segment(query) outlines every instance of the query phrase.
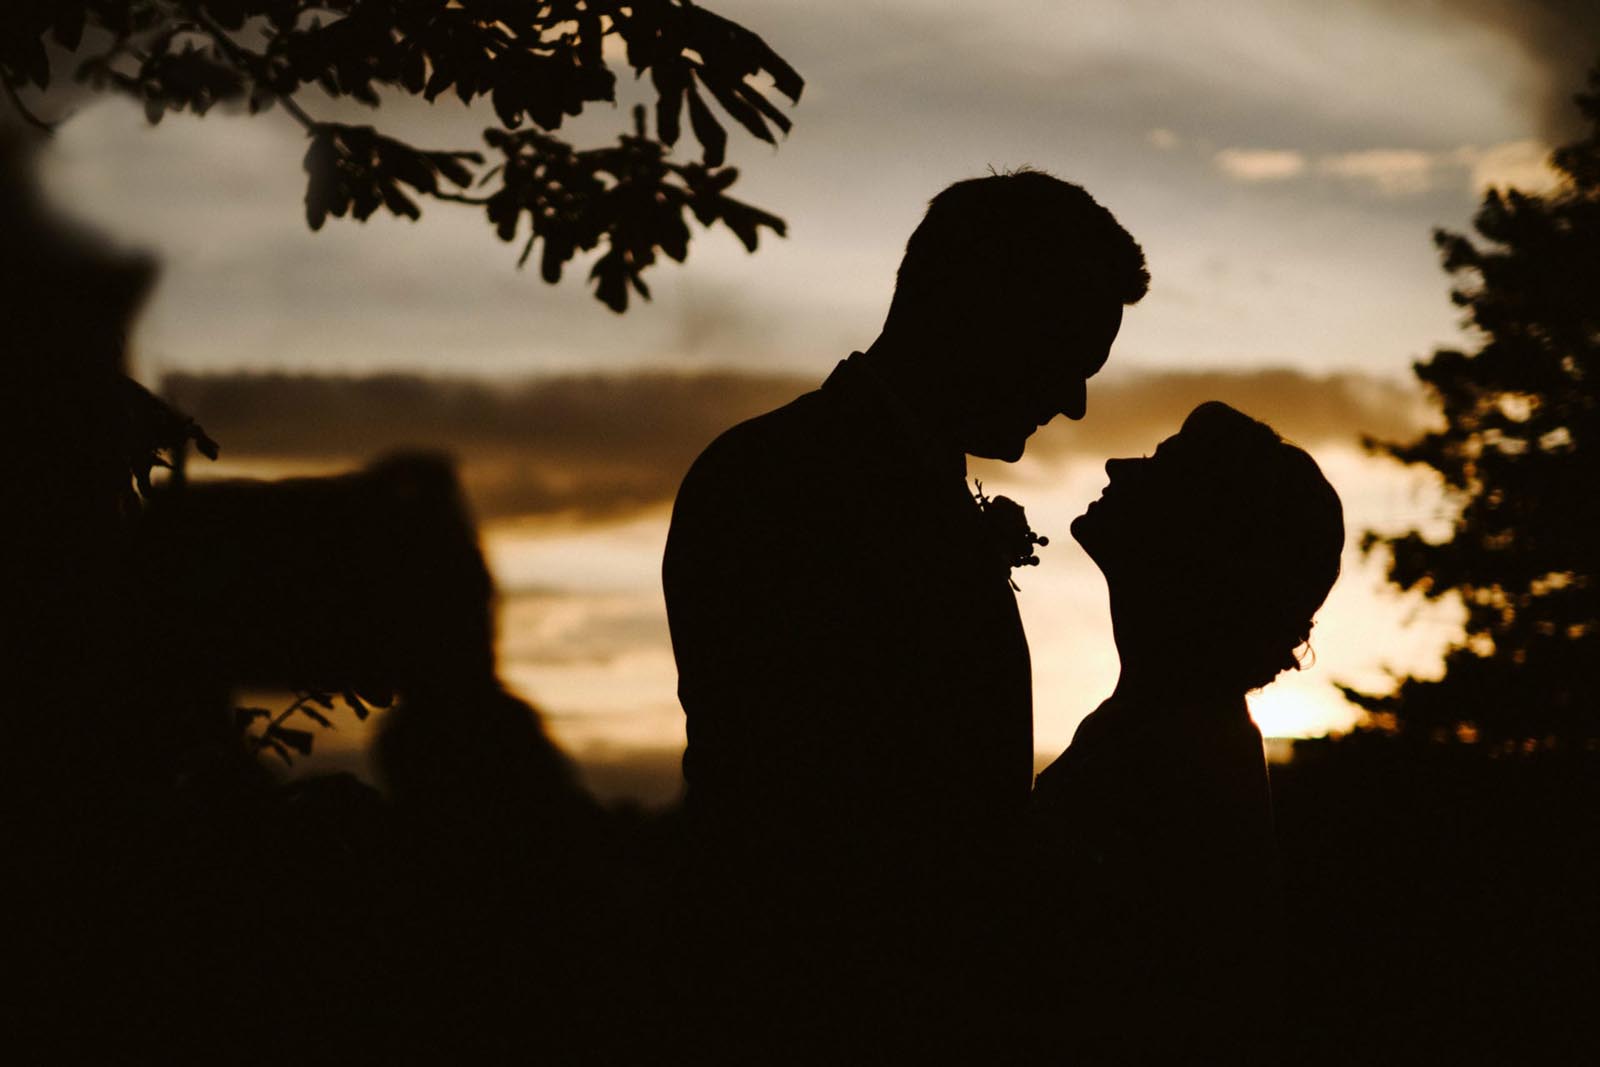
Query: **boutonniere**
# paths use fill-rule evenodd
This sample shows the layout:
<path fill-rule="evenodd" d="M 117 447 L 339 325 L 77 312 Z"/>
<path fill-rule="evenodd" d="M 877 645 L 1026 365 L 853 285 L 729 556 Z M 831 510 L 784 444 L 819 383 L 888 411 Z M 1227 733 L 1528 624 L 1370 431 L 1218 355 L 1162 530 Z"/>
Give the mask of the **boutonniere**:
<path fill-rule="evenodd" d="M 1008 567 L 1037 566 L 1040 562 L 1034 548 L 1049 545 L 1049 539 L 1032 531 L 1028 524 L 1023 507 L 1009 498 L 1002 496 L 991 498 L 983 494 L 981 481 L 976 481 L 975 500 L 983 516 L 986 532 Z M 1008 573 L 1008 580 L 1015 591 L 1021 589 Z"/>

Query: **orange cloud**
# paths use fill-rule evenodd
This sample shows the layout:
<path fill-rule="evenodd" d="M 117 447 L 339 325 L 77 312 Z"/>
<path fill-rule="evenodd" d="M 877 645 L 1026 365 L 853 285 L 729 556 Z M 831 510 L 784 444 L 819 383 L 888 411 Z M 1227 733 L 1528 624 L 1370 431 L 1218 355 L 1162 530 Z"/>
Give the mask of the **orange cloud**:
<path fill-rule="evenodd" d="M 646 372 L 545 377 L 514 384 L 403 375 L 336 377 L 269 374 L 174 375 L 163 381 L 163 392 L 221 443 L 229 472 L 257 473 L 361 463 L 378 454 L 402 448 L 439 450 L 453 455 L 480 519 L 562 515 L 585 521 L 619 518 L 670 502 L 688 466 L 703 447 L 729 426 L 784 403 L 817 384 L 811 379 L 727 371 L 693 374 Z M 1333 440 L 1354 443 L 1362 433 L 1398 438 L 1413 432 L 1425 414 L 1413 389 L 1356 373 L 1314 376 L 1286 368 L 1245 371 L 1148 372 L 1091 381 L 1089 416 L 1080 423 L 1059 423 L 1037 434 L 1029 455 L 1051 462 L 1145 451 L 1176 430 L 1192 407 L 1209 398 L 1228 402 L 1308 447 Z"/>

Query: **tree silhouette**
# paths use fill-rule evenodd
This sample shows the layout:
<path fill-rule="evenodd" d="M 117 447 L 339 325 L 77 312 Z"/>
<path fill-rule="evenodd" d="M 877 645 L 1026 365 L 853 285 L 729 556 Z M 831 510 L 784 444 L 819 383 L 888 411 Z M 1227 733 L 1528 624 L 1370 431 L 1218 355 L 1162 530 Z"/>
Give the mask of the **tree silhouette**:
<path fill-rule="evenodd" d="M 1489 191 L 1473 223 L 1482 242 L 1442 230 L 1434 235 L 1446 269 L 1463 281 L 1451 295 L 1483 342 L 1476 352 L 1440 350 L 1414 370 L 1441 405 L 1446 427 L 1406 443 L 1368 444 L 1406 463 L 1433 467 L 1462 504 L 1450 537 L 1434 543 L 1414 529 L 1394 537 L 1368 532 L 1363 549 L 1381 546 L 1391 553 L 1390 579 L 1433 598 L 1458 591 L 1467 608 L 1465 640 L 1446 654 L 1446 674 L 1438 681 L 1405 678 L 1390 695 L 1344 692 L 1367 711 L 1394 714 L 1399 725 L 1431 737 L 1476 737 L 1508 749 L 1600 737 L 1600 298 L 1600 66 L 1576 102 L 1593 127 L 1587 138 L 1553 153 L 1564 183 L 1547 195 Z"/>
<path fill-rule="evenodd" d="M 661 253 L 682 263 L 690 237 L 685 210 L 706 227 L 720 220 L 753 252 L 762 227 L 784 235 L 783 219 L 725 195 L 738 170 L 724 165 L 727 134 L 706 97 L 755 137 L 772 144 L 792 123 L 766 96 L 771 90 L 797 103 L 804 81 L 758 35 L 687 0 L 64 0 L 10 4 L 0 11 L 0 78 L 17 110 L 35 126 L 50 127 L 25 107 L 16 90 L 52 84 L 51 43 L 78 55 L 77 81 L 140 99 L 152 124 L 170 110 L 203 114 L 218 103 L 243 103 L 252 114 L 277 105 L 304 127 L 311 142 L 305 157 L 307 222 L 316 231 L 330 215 L 365 220 L 380 209 L 416 220 L 419 196 L 481 207 L 502 241 L 523 239 L 520 266 L 542 240 L 540 275 L 553 284 L 576 253 L 603 248 L 590 273 L 599 299 L 618 313 L 626 309 L 629 287 L 649 298 L 642 273 Z M 428 100 L 453 91 L 464 104 L 486 96 L 503 126 L 483 133 L 490 152 L 421 150 L 366 126 L 318 120 L 301 103 L 313 90 L 377 107 L 385 94 L 403 93 Z M 634 128 L 613 146 L 579 150 L 552 133 L 591 103 L 615 101 L 616 77 L 604 54 L 610 42 L 619 42 L 636 77 L 649 71 L 655 92 L 655 135 L 647 133 L 643 106 L 634 109 Z M 684 107 L 702 152 L 700 163 L 669 163 L 667 153 L 680 137 Z"/>

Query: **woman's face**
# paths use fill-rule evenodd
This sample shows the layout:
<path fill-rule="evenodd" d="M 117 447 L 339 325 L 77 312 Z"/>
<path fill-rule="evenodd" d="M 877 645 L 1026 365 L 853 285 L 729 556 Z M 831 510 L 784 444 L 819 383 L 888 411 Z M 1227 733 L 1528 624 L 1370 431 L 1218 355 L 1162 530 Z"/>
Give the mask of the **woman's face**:
<path fill-rule="evenodd" d="M 1237 531 L 1251 511 L 1245 430 L 1254 424 L 1232 412 L 1242 423 L 1202 408 L 1189 418 L 1180 432 L 1162 442 L 1149 457 L 1111 459 L 1105 464 L 1109 481 L 1102 494 L 1070 527 L 1074 537 L 1109 578 L 1135 573 L 1163 583 L 1180 582 L 1191 585 L 1206 579 L 1237 543 L 1228 531 Z"/>

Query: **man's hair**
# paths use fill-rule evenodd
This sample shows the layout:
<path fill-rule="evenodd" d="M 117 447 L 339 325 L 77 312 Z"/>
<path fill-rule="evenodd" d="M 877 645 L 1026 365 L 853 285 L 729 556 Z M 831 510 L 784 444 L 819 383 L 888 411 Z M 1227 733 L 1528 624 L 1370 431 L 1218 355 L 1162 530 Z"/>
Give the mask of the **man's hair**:
<path fill-rule="evenodd" d="M 1035 169 L 1026 169 L 956 182 L 933 198 L 923 219 L 909 239 L 899 270 L 889 317 L 955 299 L 987 300 L 1013 294 L 1106 298 L 1133 305 L 1145 295 L 1149 281 L 1143 251 L 1130 234 L 1082 188 Z"/>

